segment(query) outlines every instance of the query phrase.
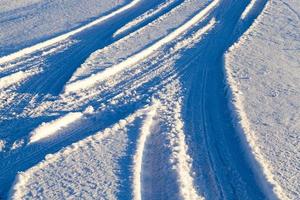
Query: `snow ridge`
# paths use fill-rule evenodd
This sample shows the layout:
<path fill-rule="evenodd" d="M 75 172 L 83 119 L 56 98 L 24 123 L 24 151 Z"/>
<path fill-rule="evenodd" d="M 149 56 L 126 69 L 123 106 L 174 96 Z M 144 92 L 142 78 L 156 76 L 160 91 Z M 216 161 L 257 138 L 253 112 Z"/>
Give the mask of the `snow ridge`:
<path fill-rule="evenodd" d="M 30 142 L 28 143 L 33 143 L 48 137 L 52 136 L 57 133 L 64 128 L 65 128 L 79 120 L 83 117 L 83 113 L 79 112 L 71 112 L 57 119 L 47 123 L 43 123 L 35 129 L 30 133 Z"/>
<path fill-rule="evenodd" d="M 35 70 L 20 71 L 16 72 L 4 77 L 0 78 L 0 90 L 3 89 L 5 89 L 11 86 L 12 85 L 19 83 L 22 81 L 23 81 L 31 76 L 32 76 L 40 72 L 40 70 L 38 69 L 33 69 Z"/>

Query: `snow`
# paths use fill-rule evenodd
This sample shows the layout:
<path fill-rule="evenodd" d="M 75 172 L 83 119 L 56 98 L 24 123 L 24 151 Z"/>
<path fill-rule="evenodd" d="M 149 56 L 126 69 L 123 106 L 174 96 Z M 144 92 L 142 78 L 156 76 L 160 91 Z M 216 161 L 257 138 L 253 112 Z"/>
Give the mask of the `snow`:
<path fill-rule="evenodd" d="M 103 0 L 73 1 L 31 0 L 5 1 L 0 1 L 0 47 L 0 170 L 0 199 L 181 199 L 185 200 L 216 199 L 299 199 L 298 169 L 299 161 L 299 69 L 299 4 L 293 0 L 283 1 L 252 0 L 244 1 L 222 0 Z"/>
<path fill-rule="evenodd" d="M 38 141 L 44 138 L 46 138 L 58 133 L 61 129 L 67 128 L 67 127 L 81 119 L 83 117 L 83 113 L 77 112 L 71 112 L 59 118 L 47 123 L 43 123 L 40 125 L 30 133 L 30 143 L 33 143 Z"/>
<path fill-rule="evenodd" d="M 159 13 L 164 11 L 164 9 L 168 8 L 178 1 L 179 0 L 169 0 L 160 5 L 156 7 L 158 8 L 152 9 L 150 10 L 138 17 L 132 21 L 128 23 L 116 31 L 113 35 L 113 37 L 117 37 L 122 34 L 126 32 L 133 27 L 138 25 L 139 24 L 147 20 L 147 18 L 151 18 L 152 17 Z"/>
<path fill-rule="evenodd" d="M 251 0 L 250 2 L 244 11 L 241 16 L 241 20 L 244 20 L 249 14 L 254 7 L 257 2 L 257 0 Z"/>
<path fill-rule="evenodd" d="M 0 152 L 5 150 L 5 144 L 6 144 L 5 140 L 0 140 Z"/>
<path fill-rule="evenodd" d="M 11 190 L 11 199 L 21 199 L 25 198 L 44 199 L 56 199 L 93 198 L 116 199 L 116 193 L 119 181 L 116 175 L 118 168 L 116 161 L 124 155 L 126 149 L 127 133 L 127 128 L 128 124 L 133 123 L 136 118 L 143 114 L 138 112 L 125 119 L 126 123 L 118 123 L 81 141 L 73 144 L 53 155 L 46 155 L 45 160 L 24 173 L 19 173 L 14 186 Z"/>
<path fill-rule="evenodd" d="M 17 58 L 34 52 L 35 51 L 39 50 L 52 45 L 56 43 L 62 42 L 62 41 L 67 39 L 73 35 L 74 35 L 80 32 L 104 21 L 126 10 L 135 5 L 139 2 L 139 0 L 135 0 L 130 3 L 114 11 L 107 15 L 105 15 L 81 27 L 51 39 L 37 44 L 33 46 L 29 47 L 8 55 L 1 58 L 0 59 L 0 64 L 10 61 Z"/>
<path fill-rule="evenodd" d="M 0 41 L 1 51 L 0 56 L 4 56 L 45 40 L 70 31 L 90 22 L 95 18 L 100 17 L 109 13 L 127 2 L 123 0 L 106 1 L 92 0 L 82 1 L 84 0 L 67 1 L 61 0 L 56 1 L 46 0 L 41 1 L 41 0 L 20 1 L 15 0 L 9 1 L 5 0 L 0 2 L 0 19 L 1 17 Z"/>
<path fill-rule="evenodd" d="M 22 81 L 39 72 L 38 70 L 29 70 L 27 71 L 19 71 L 4 77 L 0 78 L 0 89 L 4 89 L 14 84 L 20 83 Z"/>
<path fill-rule="evenodd" d="M 135 200 L 141 200 L 142 198 L 141 179 L 142 181 L 141 174 L 143 166 L 143 157 L 145 145 L 147 139 L 151 133 L 152 132 L 151 130 L 156 112 L 159 103 L 158 101 L 157 103 L 155 99 L 153 101 L 153 105 L 151 106 L 147 112 L 147 115 L 143 124 L 141 128 L 141 133 L 137 143 L 137 147 L 136 152 L 133 159 L 134 170 L 133 173 L 133 196 Z"/>
<path fill-rule="evenodd" d="M 212 10 L 219 2 L 219 0 L 214 0 L 206 7 L 198 13 L 191 19 L 181 26 L 166 36 L 155 43 L 149 47 L 128 58 L 122 62 L 116 65 L 106 69 L 102 72 L 95 74 L 93 74 L 89 77 L 82 80 L 76 81 L 67 85 L 64 92 L 68 93 L 78 91 L 76 90 L 86 89 L 107 78 L 125 69 L 142 60 L 153 53 L 164 45 L 170 42 L 193 26 L 195 24 L 204 19 L 203 18 L 209 14 Z"/>
<path fill-rule="evenodd" d="M 300 157 L 299 151 L 300 109 L 299 99 L 300 91 L 299 69 L 300 57 L 298 49 L 300 42 L 299 16 L 300 4 L 295 1 L 285 1 L 275 0 L 269 2 L 267 6 L 255 23 L 239 41 L 230 50 L 226 56 L 226 68 L 229 79 L 229 84 L 233 91 L 235 101 L 234 104 L 238 110 L 242 127 L 258 161 L 259 161 L 268 180 L 274 185 L 274 189 L 277 195 L 281 199 L 298 199 L 300 195 L 299 181 L 300 177 L 299 173 Z"/>

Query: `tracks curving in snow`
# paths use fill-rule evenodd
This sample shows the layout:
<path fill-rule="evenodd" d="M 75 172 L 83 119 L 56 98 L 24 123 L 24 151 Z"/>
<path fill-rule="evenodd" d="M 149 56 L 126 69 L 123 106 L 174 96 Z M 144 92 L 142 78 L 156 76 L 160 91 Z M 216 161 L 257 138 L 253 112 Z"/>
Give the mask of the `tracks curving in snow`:
<path fill-rule="evenodd" d="M 108 19 L 133 7 L 141 1 L 139 0 L 132 0 L 130 3 L 107 15 L 106 15 L 79 28 L 64 34 L 51 39 L 37 44 L 33 46 L 23 49 L 19 51 L 6 56 L 0 58 L 0 64 L 3 64 L 13 60 L 24 56 L 32 53 L 38 50 L 51 46 L 55 44 L 63 41 L 76 34 L 92 27 L 104 21 L 108 20 Z"/>
<path fill-rule="evenodd" d="M 87 89 L 111 76 L 122 71 L 127 68 L 141 61 L 166 44 L 170 42 L 189 29 L 195 24 L 202 20 L 219 4 L 219 0 L 214 0 L 206 7 L 198 13 L 191 19 L 183 25 L 178 28 L 162 39 L 158 41 L 149 47 L 134 55 L 128 58 L 124 61 L 118 64 L 106 69 L 102 72 L 93 75 L 85 79 L 73 82 L 66 85 L 65 90 L 66 93 L 76 92 L 77 90 Z"/>
<path fill-rule="evenodd" d="M 55 174 L 63 166 L 68 169 L 65 173 L 71 178 L 70 182 L 78 179 L 72 176 L 72 165 L 88 174 L 87 181 L 95 173 L 99 179 L 100 185 L 92 181 L 88 188 L 91 195 L 95 192 L 104 198 L 115 198 L 121 178 L 120 172 L 131 163 L 132 169 L 123 174 L 127 181 L 132 176 L 132 184 L 124 189 L 129 195 L 128 199 L 185 199 L 189 200 L 218 197 L 232 199 L 240 197 L 245 199 L 271 197 L 261 185 L 264 179 L 257 180 L 257 175 L 243 152 L 248 149 L 242 146 L 231 122 L 225 97 L 222 70 L 222 57 L 226 50 L 240 36 L 234 31 L 242 27 L 244 20 L 239 19 L 249 8 L 248 2 L 229 0 L 212 0 L 206 4 L 197 0 L 182 1 L 178 0 L 161 1 L 141 0 L 135 0 L 112 13 L 73 31 L 0 59 L 0 64 L 22 58 L 3 71 L 9 75 L 0 79 L 3 89 L 19 82 L 20 86 L 0 94 L 8 99 L 2 105 L 9 105 L 3 112 L 12 113 L 5 118 L 2 129 L 6 131 L 5 148 L 12 146 L 15 141 L 23 141 L 27 139 L 20 131 L 30 133 L 29 144 L 12 150 L 7 154 L 0 151 L 1 166 L 4 170 L 0 174 L 0 181 L 6 187 L 0 190 L 2 195 L 11 184 L 18 171 L 26 171 L 18 176 L 12 189 L 12 198 L 24 198 L 34 191 L 39 195 L 69 195 L 74 198 L 78 197 L 74 191 L 81 188 L 76 184 L 71 184 L 69 190 L 48 191 L 49 185 L 37 182 L 35 175 L 51 182 Z M 51 47 L 49 53 L 36 54 L 32 62 L 30 54 L 77 35 L 86 40 L 78 42 L 77 46 L 64 46 L 66 51 L 53 50 L 57 55 L 52 57 Z M 136 18 L 129 16 L 136 11 L 129 9 L 136 6 L 145 7 L 149 1 L 153 3 Z M 98 35 L 99 28 L 95 33 L 89 29 L 105 20 L 106 27 L 99 40 Z M 46 59 L 41 73 L 37 75 L 25 70 L 35 70 L 40 63 L 40 59 Z M 127 154 L 126 165 L 120 161 L 123 154 Z M 140 126 L 132 123 L 138 118 L 142 121 Z M 110 23 L 110 19 L 123 12 L 123 14 Z M 64 67 L 55 69 L 57 66 L 64 65 L 64 61 L 68 61 Z M 138 126 L 129 132 L 127 127 Z M 113 189 L 108 189 L 106 185 L 111 185 Z M 95 161 L 89 166 L 89 160 Z M 118 22 L 123 17 L 128 19 Z M 111 158 L 106 161 L 106 154 Z M 28 60 L 22 61 L 24 55 Z M 8 170 L 15 165 L 14 170 Z M 63 185 L 65 180 L 60 180 Z M 79 160 L 79 164 L 74 161 Z"/>

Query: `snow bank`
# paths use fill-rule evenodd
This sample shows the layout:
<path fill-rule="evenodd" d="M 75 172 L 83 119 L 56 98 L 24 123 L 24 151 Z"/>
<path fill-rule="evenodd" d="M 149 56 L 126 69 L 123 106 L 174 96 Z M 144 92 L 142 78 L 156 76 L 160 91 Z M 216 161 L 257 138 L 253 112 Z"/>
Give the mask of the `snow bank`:
<path fill-rule="evenodd" d="M 300 10 L 300 4 L 289 0 L 284 2 L 277 0 L 269 2 L 266 8 L 253 25 L 235 45 L 231 47 L 225 58 L 227 80 L 233 96 L 234 109 L 236 109 L 238 122 L 250 146 L 252 152 L 260 166 L 261 170 L 279 199 L 298 199 L 300 195 L 300 188 L 298 183 L 300 178 L 299 170 L 296 166 L 300 166 L 299 157 L 299 134 L 300 126 L 299 122 L 300 104 L 299 105 L 300 91 L 299 69 L 300 57 L 298 49 L 300 44 L 299 13 L 294 11 Z"/>
<path fill-rule="evenodd" d="M 137 118 L 144 114 L 145 110 L 141 109 L 119 121 L 115 124 L 80 141 L 66 147 L 54 154 L 48 154 L 43 161 L 24 172 L 20 172 L 17 176 L 10 192 L 9 199 L 43 199 L 41 198 L 51 199 L 55 197 L 62 199 L 97 199 L 100 197 L 107 199 L 116 199 L 118 187 L 121 180 L 118 179 L 117 174 L 119 169 L 117 165 L 126 150 L 126 146 L 128 142 L 127 135 L 127 126 L 133 123 Z M 92 110 L 89 107 L 87 112 Z M 61 187 L 66 185 L 69 187 Z"/>

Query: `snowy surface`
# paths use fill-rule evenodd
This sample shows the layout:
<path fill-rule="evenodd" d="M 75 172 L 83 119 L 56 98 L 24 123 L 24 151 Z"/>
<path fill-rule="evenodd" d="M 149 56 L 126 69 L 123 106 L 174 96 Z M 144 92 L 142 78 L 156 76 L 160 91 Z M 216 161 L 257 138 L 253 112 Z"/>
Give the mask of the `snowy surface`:
<path fill-rule="evenodd" d="M 250 129 L 246 133 L 248 137 L 255 140 L 255 144 L 259 149 L 263 156 L 262 161 L 271 173 L 272 178 L 278 185 L 278 193 L 280 193 L 288 199 L 299 199 L 300 195 L 300 186 L 299 182 L 300 178 L 299 168 L 300 164 L 300 69 L 300 53 L 299 49 L 300 43 L 300 2 L 290 0 L 286 1 L 272 0 L 268 5 L 256 22 L 241 39 L 238 43 L 233 46 L 226 57 L 227 68 L 234 81 L 232 84 L 236 85 L 236 91 L 239 91 L 235 95 L 241 102 L 240 108 L 245 115 L 249 123 Z"/>
<path fill-rule="evenodd" d="M 299 59 L 298 52 L 299 3 L 275 1 L 269 2 L 265 8 L 266 0 L 237 1 L 233 0 L 151 0 L 114 1 L 104 0 L 75 1 L 22 0 L 20 1 L 0 1 L 0 48 L 0 186 L 0 199 L 186 199 L 299 199 L 298 173 L 299 159 L 299 92 L 298 75 Z M 236 109 L 232 110 L 229 97 L 233 97 Z M 235 125 L 238 118 L 242 129 Z M 227 95 L 233 90 L 234 97 Z"/>
<path fill-rule="evenodd" d="M 70 1 L 60 0 L 56 1 L 48 0 L 31 0 L 27 1 L 11 0 L 5 0 L 0 2 L 0 56 L 7 55 L 21 49 L 50 38 L 69 31 L 95 19 L 123 5 L 127 1 L 123 0 L 102 1 L 96 0 L 80 0 Z"/>

